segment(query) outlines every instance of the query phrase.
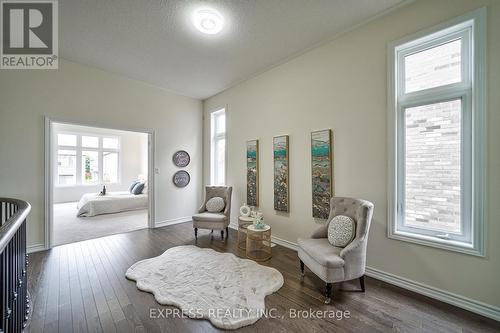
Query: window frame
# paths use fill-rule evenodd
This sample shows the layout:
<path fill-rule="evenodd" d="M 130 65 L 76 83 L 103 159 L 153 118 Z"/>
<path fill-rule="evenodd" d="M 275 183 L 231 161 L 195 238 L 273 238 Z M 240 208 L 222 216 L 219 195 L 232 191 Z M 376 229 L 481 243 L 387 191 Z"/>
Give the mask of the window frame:
<path fill-rule="evenodd" d="M 86 132 L 60 131 L 55 131 L 55 152 L 54 156 L 57 166 L 58 152 L 60 150 L 72 150 L 76 152 L 76 180 L 74 184 L 59 184 L 58 179 L 58 168 L 54 167 L 54 187 L 59 188 L 78 187 L 85 186 L 83 187 L 93 186 L 119 184 L 121 183 L 122 162 L 121 145 L 121 137 L 114 135 L 98 134 Z M 82 162 L 83 164 L 82 151 L 94 151 L 98 153 L 98 170 L 99 174 L 97 182 L 93 183 L 85 183 Z M 104 166 L 103 161 L 104 163 L 103 154 L 106 152 L 118 153 L 117 182 L 104 182 L 103 176 Z M 76 145 L 72 146 L 58 145 L 58 134 L 72 135 L 76 135 Z M 82 137 L 85 136 L 98 137 L 98 148 L 86 147 L 82 146 Z M 118 143 L 118 148 L 103 148 L 103 139 L 105 138 L 117 139 Z"/>
<path fill-rule="evenodd" d="M 485 224 L 484 220 L 485 202 L 485 139 L 486 135 L 485 116 L 485 48 L 486 8 L 482 8 L 439 25 L 404 38 L 388 45 L 388 200 L 388 224 L 387 233 L 389 238 L 479 256 L 485 256 Z M 422 232 L 423 228 L 412 228 L 404 225 L 405 163 L 405 112 L 407 108 L 461 99 L 462 110 L 461 119 L 461 227 L 464 232 L 463 238 L 443 232 Z M 462 37 L 461 68 L 461 82 L 405 93 L 404 57 L 457 39 Z"/>
<path fill-rule="evenodd" d="M 210 113 L 210 185 L 225 185 L 227 178 L 227 120 L 226 107 L 220 107 L 211 112 Z M 221 140 L 224 140 L 225 143 L 224 148 L 224 179 L 222 183 L 218 182 L 216 178 L 216 160 L 217 148 Z M 224 114 L 225 120 L 226 125 L 223 133 L 217 133 L 217 118 L 222 114 Z"/>

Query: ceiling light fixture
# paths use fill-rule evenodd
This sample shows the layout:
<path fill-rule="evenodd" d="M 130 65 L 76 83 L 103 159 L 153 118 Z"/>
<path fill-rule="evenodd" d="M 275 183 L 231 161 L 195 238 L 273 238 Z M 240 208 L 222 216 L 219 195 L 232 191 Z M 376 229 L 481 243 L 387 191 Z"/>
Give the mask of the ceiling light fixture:
<path fill-rule="evenodd" d="M 212 9 L 201 9 L 194 12 L 193 17 L 193 23 L 196 28 L 201 32 L 207 34 L 215 34 L 219 33 L 222 29 L 224 25 L 224 21 L 222 15 L 218 12 Z"/>

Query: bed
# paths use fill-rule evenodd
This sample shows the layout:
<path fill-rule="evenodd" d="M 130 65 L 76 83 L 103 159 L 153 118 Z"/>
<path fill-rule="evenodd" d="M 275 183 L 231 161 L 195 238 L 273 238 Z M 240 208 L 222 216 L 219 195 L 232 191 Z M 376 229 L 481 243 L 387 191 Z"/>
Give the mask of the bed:
<path fill-rule="evenodd" d="M 88 193 L 83 195 L 77 206 L 77 217 L 89 217 L 104 214 L 116 213 L 133 210 L 146 209 L 148 208 L 148 194 L 140 194 L 136 195 L 132 194 L 127 191 L 121 192 L 108 192 L 104 197 L 96 193 Z"/>

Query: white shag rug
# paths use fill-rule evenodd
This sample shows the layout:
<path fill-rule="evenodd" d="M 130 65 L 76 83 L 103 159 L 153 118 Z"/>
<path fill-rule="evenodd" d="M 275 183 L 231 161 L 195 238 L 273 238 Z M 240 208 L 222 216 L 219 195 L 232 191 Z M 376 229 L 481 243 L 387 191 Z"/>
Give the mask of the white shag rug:
<path fill-rule="evenodd" d="M 251 260 L 241 259 L 230 253 L 221 253 L 209 249 L 188 245 L 170 248 L 160 256 L 140 261 L 131 266 L 126 273 L 126 277 L 136 281 L 138 289 L 153 293 L 156 300 L 163 305 L 173 305 L 179 307 L 184 315 L 191 318 L 208 319 L 214 326 L 224 329 L 235 329 L 255 323 L 264 314 L 265 306 L 264 297 L 280 289 L 284 282 L 282 274 L 273 268 L 260 265 Z"/>

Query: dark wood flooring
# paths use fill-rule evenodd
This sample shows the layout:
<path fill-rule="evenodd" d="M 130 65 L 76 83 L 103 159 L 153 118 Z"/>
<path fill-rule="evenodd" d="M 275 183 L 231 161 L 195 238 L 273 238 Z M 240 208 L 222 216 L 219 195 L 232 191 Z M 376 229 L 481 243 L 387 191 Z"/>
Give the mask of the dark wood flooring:
<path fill-rule="evenodd" d="M 206 320 L 175 318 L 150 319 L 150 309 L 167 308 L 158 304 L 151 294 L 139 291 L 134 282 L 124 278 L 127 268 L 139 260 L 159 255 L 172 246 L 195 243 L 191 223 L 184 223 L 151 230 L 145 229 L 56 247 L 51 250 L 30 254 L 29 287 L 32 299 L 32 317 L 27 330 L 34 333 L 81 332 L 220 332 Z M 296 252 L 280 246 L 274 246 L 272 259 L 262 264 L 274 267 L 284 275 L 285 284 L 278 292 L 266 297 L 266 306 L 285 318 L 263 318 L 253 325 L 237 330 L 243 332 L 462 332 L 500 332 L 500 323 L 371 278 L 366 278 L 366 293 L 360 293 L 358 281 L 334 286 L 334 297 L 331 305 L 323 304 L 323 282 L 306 269 L 305 281 L 300 282 L 299 263 Z M 228 241 L 222 242 L 217 232 L 212 239 L 207 231 L 200 230 L 197 245 L 201 247 L 210 247 L 218 251 L 244 254 L 236 250 L 236 232 L 231 229 Z M 319 319 L 311 318 L 289 319 L 290 309 L 333 311 L 350 311 L 350 317 L 339 320 L 332 318 Z"/>

